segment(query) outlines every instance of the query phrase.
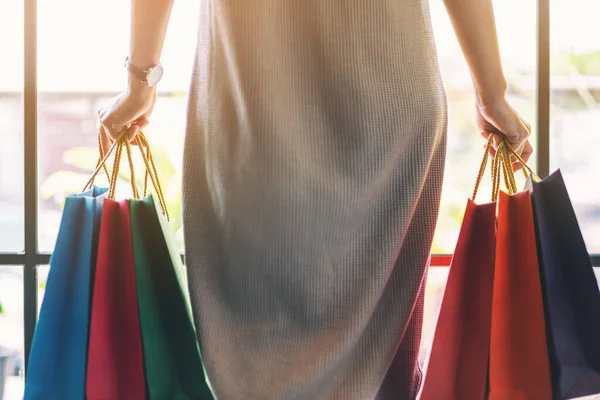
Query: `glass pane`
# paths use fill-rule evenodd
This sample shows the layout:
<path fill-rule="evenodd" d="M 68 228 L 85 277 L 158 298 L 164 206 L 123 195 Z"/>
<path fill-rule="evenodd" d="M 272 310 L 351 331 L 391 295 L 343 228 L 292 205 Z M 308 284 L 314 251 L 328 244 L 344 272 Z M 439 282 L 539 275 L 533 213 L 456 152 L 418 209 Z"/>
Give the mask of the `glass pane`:
<path fill-rule="evenodd" d="M 449 268 L 445 267 L 429 268 L 425 296 L 424 317 L 422 337 L 419 360 L 423 367 L 425 364 L 426 356 L 428 355 L 435 331 L 435 328 L 445 286 L 448 278 Z"/>
<path fill-rule="evenodd" d="M 24 325 L 23 314 L 24 310 L 23 293 L 23 268 L 19 266 L 0 266 L 0 400 L 20 400 L 23 396 L 24 384 L 22 370 L 24 358 Z"/>
<path fill-rule="evenodd" d="M 600 44 L 596 28 L 600 11 L 600 3 L 596 1 L 580 0 L 552 0 L 551 13 L 551 150 L 550 158 L 551 171 L 560 168 L 569 191 L 589 252 L 600 253 L 600 187 L 598 183 L 598 171 L 600 171 L 600 159 L 597 154 L 600 120 Z"/>
<path fill-rule="evenodd" d="M 448 153 L 440 214 L 432 251 L 436 253 L 453 253 L 467 200 L 471 195 L 483 153 L 483 140 L 480 135 L 475 120 L 475 101 L 470 74 L 453 30 L 442 0 L 431 0 L 431 11 L 441 70 L 448 97 L 449 109 Z M 508 100 L 533 128 L 532 142 L 535 147 L 536 119 L 536 27 L 536 2 L 517 0 L 493 0 L 503 66 L 509 85 Z M 491 186 L 488 172 L 485 183 L 481 188 L 477 201 L 482 202 L 489 201 Z M 536 164 L 535 153 L 530 161 L 531 167 Z M 524 181 L 519 173 L 518 184 L 522 185 Z"/>
<path fill-rule="evenodd" d="M 129 22 L 129 4 L 120 0 L 109 0 L 98 3 L 75 0 L 40 0 L 38 9 L 39 87 L 39 155 L 40 205 L 39 242 L 41 251 L 52 252 L 58 231 L 65 196 L 80 191 L 89 178 L 97 160 L 97 110 L 124 89 L 127 75 L 122 63 L 128 52 Z M 181 163 L 186 111 L 186 96 L 193 59 L 199 6 L 198 2 L 175 2 L 162 58 L 165 75 L 158 88 L 159 96 L 146 131 L 165 191 L 174 231 L 177 235 L 179 247 L 183 250 L 180 203 L 181 187 Z M 117 196 L 123 198 L 129 196 L 128 183 L 124 180 L 118 183 Z M 106 185 L 105 177 L 100 177 L 96 184 Z M 136 164 L 141 171 L 140 157 L 136 154 Z M 106 26 L 106 21 L 111 21 L 109 30 Z M 124 169 L 124 179 L 128 175 Z"/>
<path fill-rule="evenodd" d="M 10 38 L 10 40 L 0 40 L 0 52 L 2 60 L 9 60 L 9 62 L 2 61 L 2 72 L 0 76 L 0 144 L 0 210 L 0 252 L 21 252 L 24 248 L 24 191 L 23 184 L 24 180 L 23 169 L 23 55 L 23 1 L 0 1 L 0 38 Z"/>

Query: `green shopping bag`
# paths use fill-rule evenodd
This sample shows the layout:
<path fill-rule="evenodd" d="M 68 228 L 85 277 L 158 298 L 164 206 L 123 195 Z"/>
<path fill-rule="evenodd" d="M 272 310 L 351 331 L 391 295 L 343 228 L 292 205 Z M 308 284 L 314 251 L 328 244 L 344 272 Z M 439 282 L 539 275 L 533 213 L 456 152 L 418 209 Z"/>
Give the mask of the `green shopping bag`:
<path fill-rule="evenodd" d="M 135 179 L 131 145 L 125 127 L 105 155 L 100 144 L 100 160 L 89 184 L 104 166 L 109 156 L 116 149 L 113 172 L 110 178 L 109 199 L 114 197 L 122 153 L 125 149 L 129 165 L 133 198 L 127 200 L 129 209 L 129 223 L 133 255 L 137 304 L 143 356 L 143 365 L 147 400 L 211 400 L 215 399 L 206 377 L 193 322 L 185 273 L 180 257 L 173 244 L 171 229 L 167 221 L 168 217 L 165 200 L 147 140 L 142 132 L 137 132 L 136 141 L 146 168 L 143 195 L 139 193 Z M 149 177 L 155 194 L 146 195 Z"/>
<path fill-rule="evenodd" d="M 134 260 L 147 387 L 149 400 L 210 400 L 214 399 L 205 374 L 193 323 L 185 275 L 179 254 L 174 249 L 170 227 L 157 203 L 155 195 L 151 194 L 140 200 L 130 200 L 130 216 L 134 253 Z"/>

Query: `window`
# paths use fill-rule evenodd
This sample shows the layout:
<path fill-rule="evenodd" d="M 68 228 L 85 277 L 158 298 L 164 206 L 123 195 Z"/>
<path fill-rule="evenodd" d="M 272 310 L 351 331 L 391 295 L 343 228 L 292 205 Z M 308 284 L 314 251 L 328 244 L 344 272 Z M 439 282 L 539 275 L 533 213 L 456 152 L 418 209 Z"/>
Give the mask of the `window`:
<path fill-rule="evenodd" d="M 106 0 L 98 3 L 75 0 L 26 0 L 22 2 L 0 2 L 0 37 L 13 39 L 0 41 L 0 51 L 9 61 L 0 75 L 0 168 L 0 361 L 5 348 L 16 354 L 14 368 L 6 383 L 4 400 L 21 399 L 23 388 L 23 366 L 27 356 L 49 268 L 47 264 L 56 239 L 65 197 L 82 189 L 96 163 L 97 110 L 124 87 L 123 61 L 128 50 L 129 2 L 121 0 Z M 502 58 L 509 85 L 509 100 L 533 127 L 532 143 L 537 150 L 530 164 L 542 173 L 559 168 L 564 172 L 590 252 L 600 254 L 600 191 L 596 172 L 600 166 L 594 153 L 600 118 L 600 43 L 588 32 L 600 11 L 600 5 L 586 0 L 494 0 Z M 440 64 L 449 102 L 449 146 L 441 209 L 432 251 L 435 255 L 452 254 L 467 199 L 471 192 L 483 152 L 482 142 L 475 125 L 474 100 L 469 72 L 454 34 L 442 0 L 429 0 Z M 179 248 L 183 250 L 181 222 L 181 160 L 185 123 L 186 99 L 193 58 L 200 2 L 175 1 L 162 60 L 167 72 L 159 88 L 159 97 L 146 133 L 153 146 Z M 422 360 L 428 350 L 448 271 L 443 267 L 430 269 L 426 297 Z M 118 185 L 118 192 L 127 196 L 127 175 L 123 174 Z M 434 265 L 447 266 L 450 258 L 435 256 Z M 491 185 L 482 185 L 480 199 L 486 201 Z M 548 34 L 551 38 L 550 66 L 546 63 Z M 600 266 L 600 256 L 594 256 L 595 265 Z M 101 175 L 98 185 L 106 184 Z"/>
<path fill-rule="evenodd" d="M 448 141 L 448 150 L 441 208 L 439 219 L 433 246 L 433 253 L 452 254 L 458 235 L 459 229 L 467 199 L 472 193 L 483 152 L 482 141 L 475 119 L 475 99 L 469 71 L 454 33 L 442 0 L 430 0 L 432 18 L 442 74 L 447 93 L 449 112 Z M 504 71 L 509 85 L 508 96 L 510 102 L 532 126 L 533 133 L 531 139 L 534 146 L 537 137 L 536 120 L 536 91 L 537 87 L 536 64 L 537 59 L 536 42 L 536 5 L 535 1 L 509 0 L 495 0 L 494 5 L 497 23 L 497 28 Z M 489 201 L 491 190 L 491 180 L 484 180 L 478 196 L 479 201 Z M 535 153 L 530 162 L 533 167 L 536 162 Z"/>
<path fill-rule="evenodd" d="M 76 0 L 39 1 L 38 12 L 38 144 L 39 214 L 38 237 L 40 251 L 48 253 L 52 251 L 58 231 L 65 195 L 80 191 L 89 178 L 97 160 L 97 111 L 125 87 L 124 58 L 128 51 L 129 15 L 129 1 L 112 0 L 95 3 L 87 3 Z M 164 186 L 173 228 L 177 233 L 179 247 L 183 250 L 180 203 L 181 186 L 180 181 L 181 159 L 185 121 L 186 93 L 191 72 L 199 7 L 198 2 L 175 2 L 172 19 L 178 22 L 170 25 L 162 60 L 167 73 L 159 87 L 159 97 L 151 118 L 151 123 L 145 132 L 153 147 L 153 152 Z M 124 180 L 117 185 L 121 194 L 128 194 L 128 184 Z M 98 185 L 107 185 L 103 175 L 98 178 Z M 80 72 L 84 64 L 86 73 Z M 110 20 L 110 30 L 105 24 Z M 88 63 L 81 60 L 94 60 Z"/>
<path fill-rule="evenodd" d="M 599 183 L 600 160 L 597 156 L 597 145 L 600 134 L 600 42 L 595 29 L 589 28 L 598 24 L 597 18 L 600 13 L 600 3 L 586 0 L 552 0 L 551 15 L 551 55 L 550 164 L 553 169 L 560 168 L 570 192 L 589 252 L 600 253 L 600 188 Z"/>
<path fill-rule="evenodd" d="M 20 252 L 24 250 L 24 224 L 23 215 L 24 211 L 23 170 L 23 22 L 23 8 L 21 2 L 3 1 L 0 5 L 0 38 L 15 38 L 11 40 L 0 40 L 0 52 L 5 60 L 10 60 L 10 62 L 2 62 L 2 73 L 0 73 L 0 144 L 0 209 L 0 252 Z"/>
<path fill-rule="evenodd" d="M 0 400 L 2 400 L 3 384 L 4 382 L 4 400 L 12 400 L 22 398 L 23 388 L 23 366 L 24 334 L 23 313 L 24 309 L 23 298 L 23 266 L 0 265 L 0 372 L 6 371 L 5 375 L 0 374 Z"/>

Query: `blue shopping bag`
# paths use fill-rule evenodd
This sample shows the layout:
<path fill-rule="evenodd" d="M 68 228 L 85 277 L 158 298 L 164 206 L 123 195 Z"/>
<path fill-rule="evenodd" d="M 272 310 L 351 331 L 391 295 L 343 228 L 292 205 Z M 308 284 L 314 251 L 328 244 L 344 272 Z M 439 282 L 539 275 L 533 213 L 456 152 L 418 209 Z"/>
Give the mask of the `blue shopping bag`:
<path fill-rule="evenodd" d="M 89 191 L 67 197 L 63 213 L 58 236 L 51 260 L 46 289 L 34 335 L 28 364 L 24 400 L 84 400 L 89 321 L 90 317 L 90 301 L 93 273 L 96 260 L 97 243 L 103 199 L 107 190 L 94 186 Z"/>
<path fill-rule="evenodd" d="M 553 398 L 558 399 L 567 399 L 600 393 L 600 293 L 589 255 L 560 170 L 558 170 L 543 180 L 528 182 L 532 194 L 538 253 L 542 283 L 553 390 Z"/>

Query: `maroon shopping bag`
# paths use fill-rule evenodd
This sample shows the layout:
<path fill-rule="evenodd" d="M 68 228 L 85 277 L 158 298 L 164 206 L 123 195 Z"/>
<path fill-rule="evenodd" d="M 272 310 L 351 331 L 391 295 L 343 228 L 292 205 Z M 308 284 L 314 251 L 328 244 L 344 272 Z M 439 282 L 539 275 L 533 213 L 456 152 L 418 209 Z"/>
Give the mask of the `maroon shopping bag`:
<path fill-rule="evenodd" d="M 492 296 L 494 267 L 496 203 L 477 205 L 473 200 L 469 200 L 467 206 L 445 288 L 420 395 L 420 400 L 483 400 L 485 396 L 489 354 Z"/>
<path fill-rule="evenodd" d="M 98 251 L 91 315 L 91 321 L 88 351 L 86 390 L 87 400 L 145 400 L 146 396 L 144 368 L 134 265 L 134 257 L 130 225 L 129 202 L 125 200 L 117 202 L 106 198 L 103 208 L 100 227 Z"/>

